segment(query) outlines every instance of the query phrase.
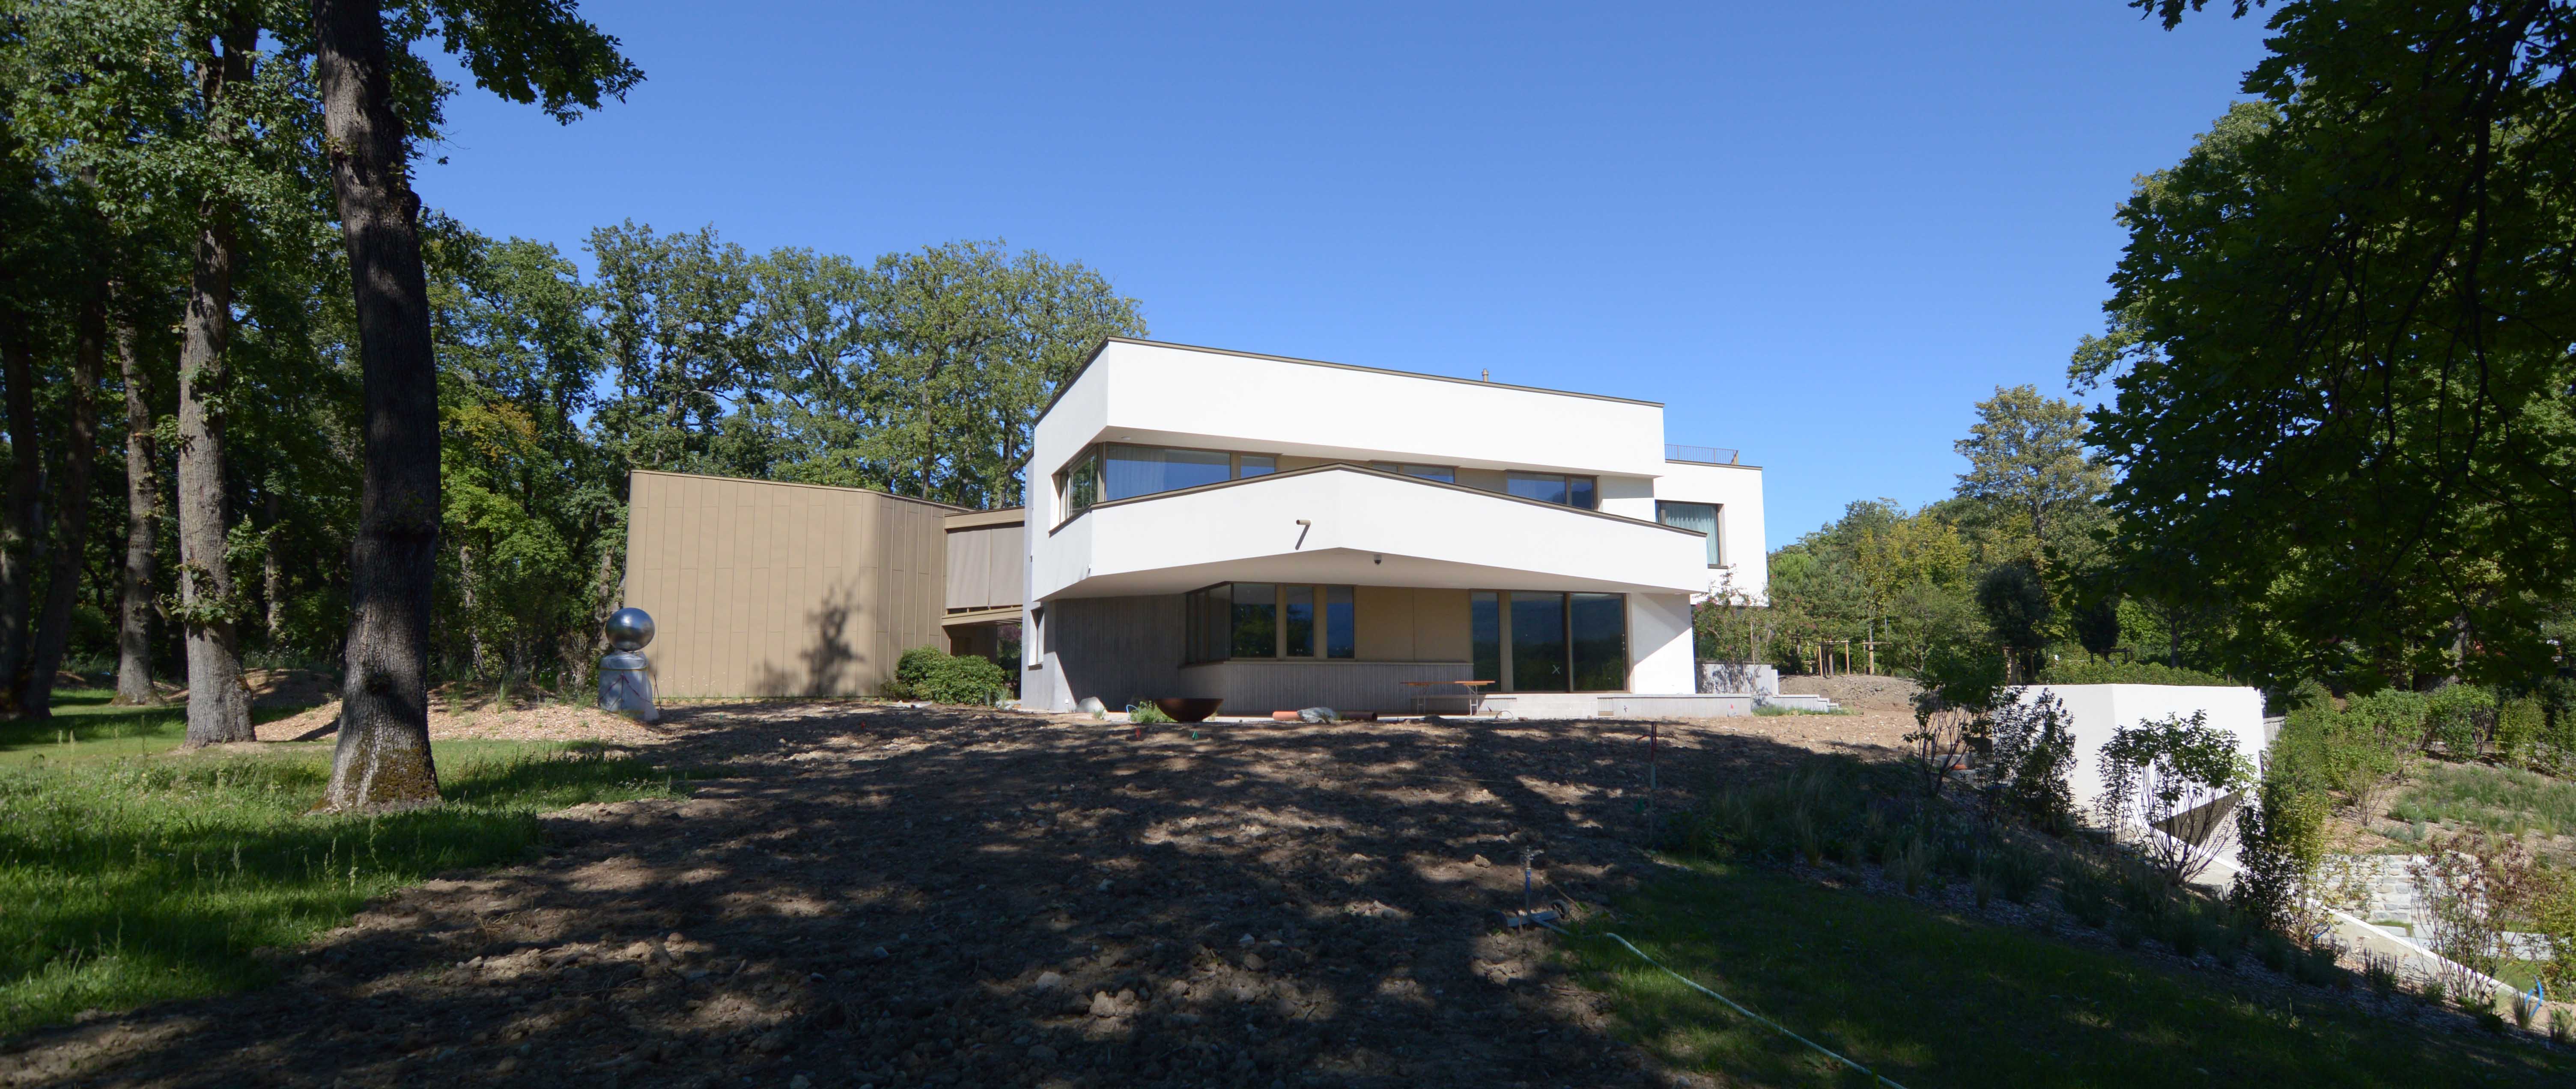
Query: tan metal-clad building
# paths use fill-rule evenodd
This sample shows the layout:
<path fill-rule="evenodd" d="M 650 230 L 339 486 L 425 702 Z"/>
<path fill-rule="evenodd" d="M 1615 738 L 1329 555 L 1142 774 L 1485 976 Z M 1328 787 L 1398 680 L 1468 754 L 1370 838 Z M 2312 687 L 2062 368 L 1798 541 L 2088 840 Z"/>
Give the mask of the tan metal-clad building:
<path fill-rule="evenodd" d="M 964 512 L 962 508 L 868 490 L 638 470 L 630 478 L 629 530 L 623 602 L 652 614 L 658 634 L 649 649 L 658 694 L 669 697 L 874 695 L 904 649 L 925 645 L 949 648 L 951 582 L 975 598 L 961 614 L 983 622 L 1018 610 L 1018 564 L 1015 544 L 1006 575 L 988 553 L 1002 550 L 993 530 L 1018 528 L 1016 512 Z M 949 521 L 958 516 L 983 559 L 951 580 Z"/>

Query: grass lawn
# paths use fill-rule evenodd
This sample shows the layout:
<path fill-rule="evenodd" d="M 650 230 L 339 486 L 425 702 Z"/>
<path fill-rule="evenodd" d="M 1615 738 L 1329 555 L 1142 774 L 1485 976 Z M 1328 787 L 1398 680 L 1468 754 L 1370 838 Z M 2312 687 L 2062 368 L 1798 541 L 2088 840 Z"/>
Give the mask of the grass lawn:
<path fill-rule="evenodd" d="M 220 993 L 263 983 L 271 976 L 252 950 L 291 947 L 344 922 L 367 900 L 441 872 L 502 864 L 527 856 L 539 844 L 537 813 L 574 804 L 668 794 L 675 788 L 666 776 L 638 758 L 611 759 L 577 746 L 499 742 L 440 742 L 434 748 L 447 805 L 376 818 L 307 816 L 327 781 L 331 742 L 267 745 L 259 753 L 175 753 L 181 722 L 175 710 L 107 709 L 104 693 L 71 693 L 54 723 L 0 726 L 0 1036 L 63 1021 L 89 1008 L 124 1009 L 164 999 Z"/>
<path fill-rule="evenodd" d="M 1815 886 L 1775 871 L 1734 864 L 1696 862 L 1618 904 L 1618 919 L 1590 923 L 1582 933 L 1615 931 L 1681 973 L 1913 1089 L 1947 1086 L 2459 1086 L 2576 1084 L 2576 1057 L 2485 1035 L 2427 1031 L 2330 1005 L 2292 1000 L 2209 973 L 2167 969 L 2109 950 L 2080 947 L 2031 931 L 1968 921 L 1911 901 Z M 1857 1085 L 1848 1070 L 1670 979 L 1604 938 L 1582 936 L 1566 944 L 1585 982 L 1612 995 L 1621 1033 L 1674 1063 L 1718 1075 L 1731 1085 Z"/>
<path fill-rule="evenodd" d="M 2428 764 L 2393 806 L 2392 815 L 2403 821 L 2443 822 L 2511 834 L 2536 831 L 2551 835 L 2576 833 L 2576 784 L 2520 769 L 2438 762 Z"/>

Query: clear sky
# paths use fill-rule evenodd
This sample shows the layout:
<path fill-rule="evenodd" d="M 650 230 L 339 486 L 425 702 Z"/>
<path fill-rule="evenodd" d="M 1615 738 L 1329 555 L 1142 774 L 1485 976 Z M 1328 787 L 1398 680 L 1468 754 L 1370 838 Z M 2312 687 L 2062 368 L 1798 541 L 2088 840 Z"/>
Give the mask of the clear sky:
<path fill-rule="evenodd" d="M 1671 442 L 1740 448 L 1765 468 L 1771 548 L 1790 542 L 1860 497 L 1920 503 L 1946 496 L 1962 463 L 1950 447 L 1995 385 L 2030 382 L 2059 395 L 2076 337 L 2100 329 L 2104 283 L 2125 239 L 2110 215 L 2136 174 L 2171 164 L 2227 105 L 2262 50 L 2259 22 L 2203 17 L 2168 33 L 2116 0 L 1833 0 L 1671 5 L 1302 5 L 699 3 L 591 0 L 582 6 L 647 73 L 630 96 L 566 128 L 470 87 L 449 108 L 449 142 L 417 180 L 423 199 L 487 233 L 552 240 L 577 257 L 589 228 L 630 218 L 666 231 L 709 225 L 751 249 L 798 245 L 863 257 L 955 239 L 996 239 L 1093 266 L 1141 303 L 1156 339 L 1662 400 Z M 1329 406 L 1236 405 L 1230 411 L 1329 411 Z"/>

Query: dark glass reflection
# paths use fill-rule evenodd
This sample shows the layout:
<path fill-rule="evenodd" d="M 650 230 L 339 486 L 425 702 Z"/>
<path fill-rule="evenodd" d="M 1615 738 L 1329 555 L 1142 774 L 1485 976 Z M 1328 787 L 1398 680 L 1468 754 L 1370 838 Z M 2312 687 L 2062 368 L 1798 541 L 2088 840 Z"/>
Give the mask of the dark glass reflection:
<path fill-rule="evenodd" d="M 1512 686 L 1515 691 L 1568 691 L 1565 595 L 1552 593 L 1514 593 L 1510 596 L 1512 667 Z"/>
<path fill-rule="evenodd" d="M 1292 585 L 1284 588 L 1284 607 L 1283 620 L 1285 655 L 1292 657 L 1313 657 L 1315 652 L 1315 594 L 1312 586 Z"/>
<path fill-rule="evenodd" d="M 1577 593 L 1570 595 L 1570 626 L 1572 634 L 1573 688 L 1578 691 L 1618 691 L 1626 689 L 1627 664 L 1626 623 L 1622 594 Z"/>
<path fill-rule="evenodd" d="M 1269 658 L 1278 656 L 1277 641 L 1278 633 L 1275 584 L 1235 583 L 1233 587 L 1232 656 Z"/>
<path fill-rule="evenodd" d="M 1473 591 L 1471 595 L 1471 679 L 1498 682 L 1501 678 L 1501 627 L 1499 595 L 1492 591 Z"/>
<path fill-rule="evenodd" d="M 1222 452 L 1111 444 L 1106 447 L 1105 499 L 1116 500 L 1221 482 L 1231 478 L 1232 455 Z"/>
<path fill-rule="evenodd" d="M 1355 625 L 1354 588 L 1347 586 L 1325 587 L 1325 641 L 1327 658 L 1355 659 Z"/>

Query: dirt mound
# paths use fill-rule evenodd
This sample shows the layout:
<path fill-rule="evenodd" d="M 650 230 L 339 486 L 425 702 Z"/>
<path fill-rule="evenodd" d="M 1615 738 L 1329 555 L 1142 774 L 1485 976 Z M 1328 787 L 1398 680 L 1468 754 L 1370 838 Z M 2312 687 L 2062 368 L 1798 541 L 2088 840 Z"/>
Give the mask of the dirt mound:
<path fill-rule="evenodd" d="M 429 732 L 433 740 L 465 739 L 615 742 L 619 744 L 653 744 L 665 739 L 668 732 L 594 708 L 549 704 L 509 710 L 476 709 L 450 710 L 447 705 L 433 701 L 429 713 Z M 256 732 L 261 742 L 326 739 L 339 716 L 340 702 L 333 700 L 296 715 L 257 725 Z"/>
<path fill-rule="evenodd" d="M 1788 676 L 1781 678 L 1780 687 L 1783 693 L 1822 695 L 1839 705 L 1863 709 L 1911 709 L 1913 697 L 1921 690 L 1915 682 L 1906 678 L 1855 674 L 1829 677 L 1805 676 Z"/>

